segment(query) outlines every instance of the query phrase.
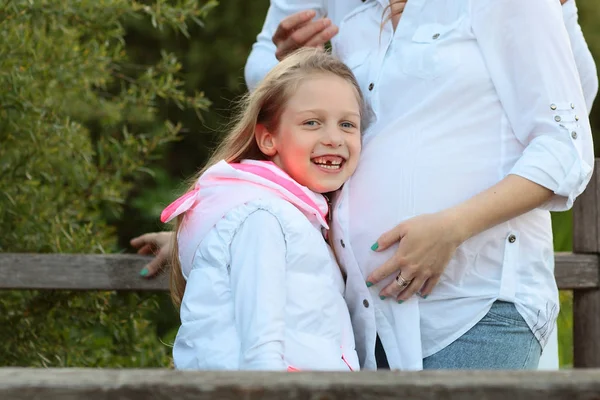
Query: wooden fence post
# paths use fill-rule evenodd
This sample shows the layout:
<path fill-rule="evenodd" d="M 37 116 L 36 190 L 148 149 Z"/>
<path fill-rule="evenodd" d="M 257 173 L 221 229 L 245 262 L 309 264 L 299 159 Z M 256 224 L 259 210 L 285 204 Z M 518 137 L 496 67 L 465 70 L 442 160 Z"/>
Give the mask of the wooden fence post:
<path fill-rule="evenodd" d="M 573 324 L 574 368 L 600 368 L 600 288 L 573 290 Z M 593 176 L 586 190 L 576 201 L 573 210 L 573 253 L 600 254 L 600 181 L 600 159 L 596 159 Z"/>

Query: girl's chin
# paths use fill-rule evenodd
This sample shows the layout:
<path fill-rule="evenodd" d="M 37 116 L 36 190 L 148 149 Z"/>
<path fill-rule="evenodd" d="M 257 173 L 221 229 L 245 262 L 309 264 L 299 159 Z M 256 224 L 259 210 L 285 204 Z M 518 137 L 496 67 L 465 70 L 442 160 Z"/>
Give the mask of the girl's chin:
<path fill-rule="evenodd" d="M 342 186 L 344 182 L 342 179 L 328 179 L 326 183 L 322 180 L 310 182 L 307 186 L 311 191 L 324 194 L 338 190 Z"/>

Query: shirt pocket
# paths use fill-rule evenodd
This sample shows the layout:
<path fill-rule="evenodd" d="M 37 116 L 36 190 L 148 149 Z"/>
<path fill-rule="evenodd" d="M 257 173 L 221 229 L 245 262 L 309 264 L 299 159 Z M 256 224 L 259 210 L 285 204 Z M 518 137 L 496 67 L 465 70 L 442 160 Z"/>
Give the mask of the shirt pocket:
<path fill-rule="evenodd" d="M 348 56 L 346 60 L 343 60 L 344 62 L 353 73 L 358 83 L 363 94 L 368 91 L 369 73 L 368 62 L 370 51 L 362 50 L 363 51 L 358 51 Z"/>
<path fill-rule="evenodd" d="M 444 74 L 450 73 L 456 69 L 459 63 L 459 56 L 456 49 L 452 46 L 459 37 L 459 29 L 460 21 L 449 24 L 429 23 L 420 25 L 413 34 L 412 38 L 405 42 L 400 47 L 400 62 L 402 71 L 408 76 L 415 77 L 427 80 L 435 79 Z"/>
<path fill-rule="evenodd" d="M 339 32 L 332 40 L 332 44 L 333 54 L 343 62 L 351 69 L 360 85 L 362 91 L 365 92 L 368 87 L 368 73 L 371 56 L 378 48 L 380 36 L 379 23 L 374 18 L 377 2 L 368 2 L 359 6 L 345 16 L 339 26 Z"/>

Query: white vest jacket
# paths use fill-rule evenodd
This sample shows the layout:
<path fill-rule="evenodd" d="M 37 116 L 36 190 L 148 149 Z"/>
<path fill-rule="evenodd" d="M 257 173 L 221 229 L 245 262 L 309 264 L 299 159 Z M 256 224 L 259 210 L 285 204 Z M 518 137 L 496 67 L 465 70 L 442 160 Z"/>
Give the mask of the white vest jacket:
<path fill-rule="evenodd" d="M 341 272 L 329 247 L 323 237 L 322 230 L 328 228 L 326 220 L 327 203 L 324 197 L 299 185 L 271 162 L 245 161 L 236 165 L 222 162 L 209 169 L 199 180 L 195 189 L 172 204 L 163 214 L 163 219 L 168 220 L 185 211 L 185 219 L 178 237 L 180 261 L 187 284 L 180 312 L 182 324 L 176 338 L 173 351 L 175 366 L 180 369 L 228 370 L 359 370 L 349 313 L 343 295 L 345 286 Z"/>

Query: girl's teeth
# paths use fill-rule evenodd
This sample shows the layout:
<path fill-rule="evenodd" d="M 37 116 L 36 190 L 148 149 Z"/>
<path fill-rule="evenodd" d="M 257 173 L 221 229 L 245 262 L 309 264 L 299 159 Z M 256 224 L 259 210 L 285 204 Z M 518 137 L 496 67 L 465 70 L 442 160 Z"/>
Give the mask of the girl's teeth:
<path fill-rule="evenodd" d="M 315 163 L 321 165 L 337 165 L 337 166 L 341 165 L 342 161 L 340 160 L 329 160 L 322 158 L 318 158 L 314 160 Z"/>
<path fill-rule="evenodd" d="M 318 166 L 328 169 L 339 169 L 340 167 L 340 165 L 333 165 L 321 164 L 317 163 Z"/>

